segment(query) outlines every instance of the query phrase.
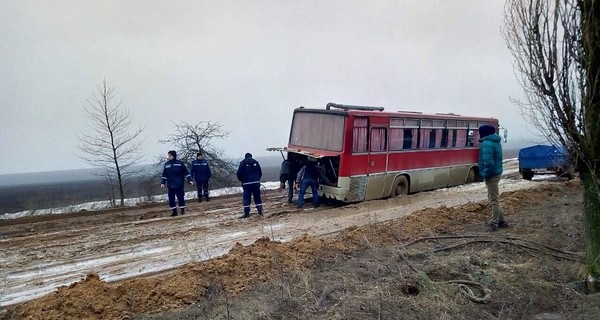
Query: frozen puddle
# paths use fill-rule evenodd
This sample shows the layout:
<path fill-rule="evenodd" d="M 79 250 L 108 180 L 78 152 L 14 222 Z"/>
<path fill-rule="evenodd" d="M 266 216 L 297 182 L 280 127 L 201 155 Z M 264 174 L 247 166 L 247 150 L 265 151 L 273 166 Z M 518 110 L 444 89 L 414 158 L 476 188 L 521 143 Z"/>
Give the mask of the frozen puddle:
<path fill-rule="evenodd" d="M 5 286 L 9 288 L 8 293 L 1 295 L 0 306 L 8 305 L 18 303 L 36 298 L 46 294 L 61 286 L 70 284 L 80 280 L 87 274 L 91 272 L 97 272 L 101 277 L 105 276 L 107 281 L 117 280 L 133 276 L 139 274 L 141 270 L 137 269 L 129 273 L 121 273 L 117 276 L 111 276 L 111 270 L 116 268 L 121 268 L 124 263 L 132 261 L 144 261 L 153 256 L 159 256 L 173 249 L 170 245 L 165 247 L 151 248 L 143 248 L 130 252 L 102 257 L 90 258 L 86 258 L 69 263 L 48 263 L 5 275 L 3 280 Z M 156 271 L 164 270 L 170 267 L 163 264 L 161 268 L 157 268 Z M 153 271 L 144 270 L 144 273 Z M 14 283 L 22 283 L 13 286 Z"/>

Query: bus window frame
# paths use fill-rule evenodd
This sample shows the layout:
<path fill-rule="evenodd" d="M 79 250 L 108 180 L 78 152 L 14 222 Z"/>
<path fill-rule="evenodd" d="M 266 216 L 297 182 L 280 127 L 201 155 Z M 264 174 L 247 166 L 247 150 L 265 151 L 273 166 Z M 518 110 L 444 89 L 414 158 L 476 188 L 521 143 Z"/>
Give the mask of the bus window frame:
<path fill-rule="evenodd" d="M 388 151 L 389 144 L 388 139 L 389 141 L 388 132 L 388 127 L 384 126 L 372 126 L 374 127 L 370 127 L 369 134 L 369 151 L 373 153 L 389 152 Z M 384 140 L 384 145 L 382 150 L 373 150 L 373 140 L 372 140 L 374 136 L 373 130 L 382 130 L 385 132 L 382 136 Z"/>
<path fill-rule="evenodd" d="M 424 119 L 420 119 L 419 136 L 419 145 L 418 149 L 424 150 L 441 149 L 442 142 L 441 140 L 443 136 L 443 131 L 446 130 L 446 119 L 422 118 Z M 437 139 L 438 133 L 440 134 L 440 142 L 438 143 Z M 427 138 L 425 142 L 422 137 L 425 135 Z M 439 133 L 437 130 L 441 130 Z"/>
<path fill-rule="evenodd" d="M 468 127 L 469 120 L 449 120 L 451 121 L 447 121 L 447 128 L 448 130 L 452 130 L 452 143 L 450 148 L 463 148 L 467 146 L 468 136 L 467 138 L 469 128 Z M 459 130 L 464 131 L 465 135 L 465 141 L 463 145 L 459 145 L 459 140 L 458 142 L 459 134 Z M 453 124 L 453 126 L 450 125 Z"/>
<path fill-rule="evenodd" d="M 371 121 L 369 116 L 354 116 L 352 122 L 352 153 L 355 154 L 359 154 L 368 153 L 370 149 L 370 125 Z M 355 141 L 354 130 L 358 128 L 364 128 L 366 129 L 365 142 L 365 149 L 363 150 L 355 150 L 354 145 L 355 147 Z M 359 127 L 355 126 L 355 122 L 359 119 L 366 119 L 366 126 L 361 126 Z"/>

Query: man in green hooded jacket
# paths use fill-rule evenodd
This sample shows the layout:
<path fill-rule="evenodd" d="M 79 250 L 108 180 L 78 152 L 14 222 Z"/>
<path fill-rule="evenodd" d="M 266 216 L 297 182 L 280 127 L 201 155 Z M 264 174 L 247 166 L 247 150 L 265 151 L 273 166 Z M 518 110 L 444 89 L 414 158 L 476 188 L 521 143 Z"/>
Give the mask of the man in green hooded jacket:
<path fill-rule="evenodd" d="M 502 159 L 503 161 L 502 153 L 501 138 L 496 132 L 494 127 L 490 125 L 483 125 L 479 127 L 480 143 L 479 165 L 480 173 L 485 181 L 489 200 L 491 205 L 492 217 L 487 226 L 487 231 L 493 231 L 499 228 L 504 228 L 508 226 L 503 213 L 499 199 L 499 182 L 503 170 Z"/>

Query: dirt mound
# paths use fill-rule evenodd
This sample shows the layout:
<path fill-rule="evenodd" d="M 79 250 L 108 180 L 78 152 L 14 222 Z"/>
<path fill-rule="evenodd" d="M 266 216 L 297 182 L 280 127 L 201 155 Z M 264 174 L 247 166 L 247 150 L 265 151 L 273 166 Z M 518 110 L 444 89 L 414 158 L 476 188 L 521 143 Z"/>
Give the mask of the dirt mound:
<path fill-rule="evenodd" d="M 356 251 L 374 247 L 400 244 L 422 237 L 441 235 L 461 234 L 466 232 L 483 230 L 483 224 L 490 214 L 487 202 L 467 204 L 455 207 L 426 208 L 404 218 L 381 223 L 375 223 L 347 228 L 338 234 L 325 238 L 316 238 L 305 235 L 284 244 L 264 237 L 247 246 L 237 243 L 227 254 L 207 261 L 192 263 L 163 274 L 111 283 L 102 282 L 96 274 L 90 274 L 83 280 L 67 287 L 61 287 L 56 291 L 41 298 L 8 308 L 1 319 L 126 319 L 140 314 L 155 313 L 179 308 L 208 299 L 216 292 L 226 292 L 232 296 L 244 294 L 262 283 L 267 283 L 283 273 L 291 273 L 314 267 L 315 263 L 339 256 L 349 255 Z M 504 193 L 501 200 L 509 222 L 526 205 L 540 204 L 554 197 L 564 196 L 564 189 L 581 189 L 580 183 L 570 182 L 563 184 L 547 184 L 533 189 Z M 397 279 L 396 287 L 410 295 L 419 291 L 418 279 L 406 276 Z M 444 263 L 435 263 L 440 279 L 452 271 L 444 269 Z M 523 232 L 517 228 L 515 232 Z"/>

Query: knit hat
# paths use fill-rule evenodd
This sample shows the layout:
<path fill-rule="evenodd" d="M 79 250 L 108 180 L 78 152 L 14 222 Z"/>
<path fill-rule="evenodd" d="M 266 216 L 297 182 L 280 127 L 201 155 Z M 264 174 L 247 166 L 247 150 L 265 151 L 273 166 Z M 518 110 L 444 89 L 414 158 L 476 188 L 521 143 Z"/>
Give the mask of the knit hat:
<path fill-rule="evenodd" d="M 170 150 L 172 151 L 168 151 L 168 154 L 174 157 L 175 159 L 177 156 L 177 152 L 174 150 Z"/>
<path fill-rule="evenodd" d="M 245 158 L 252 158 L 252 154 L 250 153 L 246 153 L 245 156 Z"/>
<path fill-rule="evenodd" d="M 479 127 L 479 134 L 480 138 L 483 138 L 496 133 L 495 129 L 493 126 L 489 125 L 483 125 Z"/>

